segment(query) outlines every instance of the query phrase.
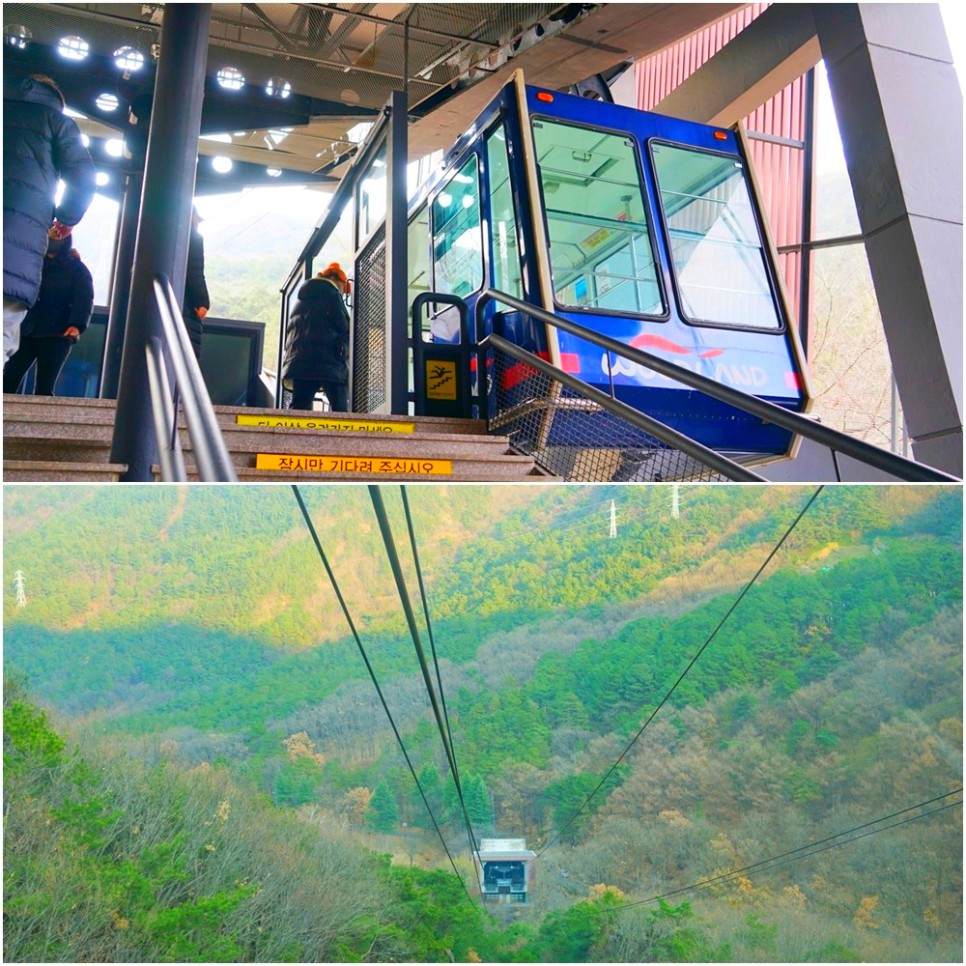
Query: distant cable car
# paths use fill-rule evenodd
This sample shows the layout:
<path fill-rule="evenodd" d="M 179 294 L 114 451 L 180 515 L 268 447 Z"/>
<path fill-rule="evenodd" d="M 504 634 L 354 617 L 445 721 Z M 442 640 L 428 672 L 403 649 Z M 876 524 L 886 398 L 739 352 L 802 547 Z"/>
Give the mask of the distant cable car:
<path fill-rule="evenodd" d="M 500 903 L 527 903 L 535 880 L 535 869 L 536 853 L 526 848 L 525 839 L 481 839 L 479 851 L 474 852 L 474 860 L 478 873 L 481 891 L 485 900 L 490 900 Z"/>
<path fill-rule="evenodd" d="M 444 157 L 444 173 L 423 189 L 409 208 L 409 303 L 424 291 L 460 296 L 472 312 L 485 288 L 496 289 L 618 340 L 795 411 L 805 411 L 810 403 L 804 356 L 786 304 L 773 249 L 768 237 L 741 133 L 526 86 L 519 71 Z M 795 439 L 789 431 L 767 424 L 558 329 L 489 302 L 483 309 L 483 334 L 492 330 L 604 391 L 710 447 L 751 462 L 789 455 Z M 520 362 L 502 372 L 499 389 L 505 402 L 528 399 L 531 368 Z M 455 311 L 449 307 L 429 318 L 428 340 L 449 343 L 460 340 Z M 613 418 L 601 413 L 584 445 L 607 445 L 618 429 Z M 555 416 L 550 440 L 573 440 L 577 414 Z"/>

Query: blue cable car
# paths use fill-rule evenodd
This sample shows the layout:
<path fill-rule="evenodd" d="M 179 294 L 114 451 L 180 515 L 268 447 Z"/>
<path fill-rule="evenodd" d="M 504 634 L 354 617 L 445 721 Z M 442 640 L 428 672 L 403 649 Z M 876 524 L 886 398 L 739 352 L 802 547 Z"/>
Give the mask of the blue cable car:
<path fill-rule="evenodd" d="M 741 133 L 527 86 L 518 72 L 444 157 L 442 172 L 415 197 L 409 216 L 409 302 L 426 290 L 461 297 L 472 312 L 485 288 L 494 289 L 794 411 L 805 412 L 810 403 L 804 355 L 789 314 Z M 491 330 L 705 445 L 749 463 L 790 456 L 795 436 L 560 330 L 489 302 L 484 308 L 482 335 Z M 460 340 L 454 310 L 445 309 L 430 317 L 424 339 L 448 344 Z M 499 375 L 502 399 L 525 399 L 531 367 L 519 362 Z M 612 418 L 601 413 L 584 445 L 607 445 Z M 555 419 L 550 438 L 574 440 L 566 412 Z"/>

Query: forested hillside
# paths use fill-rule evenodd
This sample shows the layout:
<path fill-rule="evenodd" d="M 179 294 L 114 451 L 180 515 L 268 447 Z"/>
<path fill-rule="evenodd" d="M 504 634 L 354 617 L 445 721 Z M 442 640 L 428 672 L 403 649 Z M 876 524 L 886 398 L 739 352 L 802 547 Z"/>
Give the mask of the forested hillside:
<path fill-rule="evenodd" d="M 463 798 L 450 774 L 365 486 L 303 488 L 302 493 L 407 753 L 403 756 L 288 486 L 5 489 L 5 785 L 5 952 L 7 961 L 483 960 L 488 961 L 961 961 L 962 493 L 956 487 L 681 487 L 511 487 L 412 487 L 407 492 L 432 624 L 425 627 L 399 490 L 383 488 L 424 648 L 436 653 Z M 522 837 L 540 856 L 530 905 L 482 907 L 467 844 L 466 817 L 475 836 Z M 26 606 L 18 606 L 13 574 L 24 572 Z"/>

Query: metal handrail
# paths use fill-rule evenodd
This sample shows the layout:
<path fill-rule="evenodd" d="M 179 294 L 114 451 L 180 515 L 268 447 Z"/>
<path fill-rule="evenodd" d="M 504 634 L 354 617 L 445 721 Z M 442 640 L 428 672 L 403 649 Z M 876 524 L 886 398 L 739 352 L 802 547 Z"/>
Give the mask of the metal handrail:
<path fill-rule="evenodd" d="M 163 343 L 156 337 L 150 337 L 145 345 L 148 380 L 153 424 L 159 452 L 159 460 L 162 480 L 166 482 L 182 482 L 188 480 L 177 428 L 177 402 L 171 391 L 164 362 Z M 166 445 L 162 445 L 161 441 L 167 439 Z"/>
<path fill-rule="evenodd" d="M 170 282 L 164 274 L 156 274 L 154 288 L 165 344 L 156 338 L 149 341 L 146 347 L 153 416 L 159 451 L 164 452 L 163 440 L 167 439 L 167 454 L 161 457 L 162 478 L 168 481 L 185 481 L 186 475 L 177 435 L 177 400 L 179 396 L 183 405 L 188 432 L 191 440 L 199 479 L 205 482 L 237 482 L 237 476 L 221 431 L 197 360 L 195 356 Z M 175 394 L 171 393 L 163 363 L 164 346 L 168 351 L 175 378 Z M 165 476 L 166 472 L 174 474 L 173 480 Z"/>
<path fill-rule="evenodd" d="M 725 385 L 645 351 L 628 345 L 536 306 L 531 305 L 503 292 L 487 288 L 476 303 L 475 324 L 477 336 L 481 329 L 483 307 L 490 301 L 500 302 L 537 320 L 558 328 L 732 406 L 767 423 L 774 424 L 905 481 L 916 482 L 961 482 L 957 477 L 886 451 L 763 399 Z M 563 381 L 559 370 L 554 367 L 554 378 Z"/>

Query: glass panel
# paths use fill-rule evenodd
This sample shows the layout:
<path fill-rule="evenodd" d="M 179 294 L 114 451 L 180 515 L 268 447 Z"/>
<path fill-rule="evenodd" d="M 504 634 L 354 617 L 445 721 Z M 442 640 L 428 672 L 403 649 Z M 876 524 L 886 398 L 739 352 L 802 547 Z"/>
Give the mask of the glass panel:
<path fill-rule="evenodd" d="M 646 314 L 663 314 L 665 307 L 657 276 L 636 153 L 629 137 L 546 120 L 534 120 L 533 127 L 550 242 L 553 283 L 556 298 L 561 304 Z"/>
<path fill-rule="evenodd" d="M 760 237 L 742 164 L 734 159 L 691 149 L 655 143 L 652 150 L 661 198 L 670 237 L 669 242 L 682 303 L 681 312 L 688 320 L 744 327 L 775 329 L 781 325 L 765 270 L 765 253 Z"/>
<path fill-rule="evenodd" d="M 813 252 L 813 305 L 809 355 L 814 398 L 813 411 L 825 424 L 871 443 L 903 454 L 904 433 L 900 406 L 893 392 L 891 363 L 864 245 L 858 244 Z"/>
<path fill-rule="evenodd" d="M 835 238 L 859 234 L 861 230 L 840 137 L 839 126 L 831 96 L 824 61 L 816 66 L 816 116 L 814 197 L 815 211 L 813 234 L 814 240 Z"/>
<path fill-rule="evenodd" d="M 385 219 L 388 193 L 386 170 L 386 148 L 384 144 L 377 153 L 371 165 L 361 180 L 359 188 L 359 239 L 360 243 L 367 238 L 378 225 Z"/>
<path fill-rule="evenodd" d="M 440 192 L 433 203 L 433 248 L 435 291 L 464 297 L 479 290 L 483 282 L 483 256 L 479 180 L 477 161 L 474 154 Z"/>
<path fill-rule="evenodd" d="M 486 153 L 490 195 L 489 239 L 493 272 L 493 282 L 495 289 L 523 299 L 521 266 L 518 248 L 517 224 L 513 203 L 505 132 L 502 125 L 488 136 L 486 144 Z"/>
<path fill-rule="evenodd" d="M 407 303 L 411 313 L 413 302 L 417 296 L 430 290 L 430 270 L 428 248 L 429 233 L 428 214 L 428 205 L 423 205 L 409 223 L 408 230 L 408 276 Z M 423 314 L 423 329 L 427 327 L 428 312 L 424 307 Z"/>

